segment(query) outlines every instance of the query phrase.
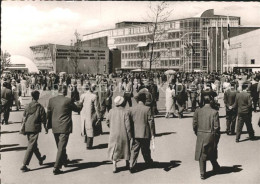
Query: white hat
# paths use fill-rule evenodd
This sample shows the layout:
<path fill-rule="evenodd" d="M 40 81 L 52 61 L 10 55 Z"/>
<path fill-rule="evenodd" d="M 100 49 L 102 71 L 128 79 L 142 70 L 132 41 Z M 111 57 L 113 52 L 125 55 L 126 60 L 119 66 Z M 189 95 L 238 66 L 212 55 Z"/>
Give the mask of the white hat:
<path fill-rule="evenodd" d="M 117 106 L 121 105 L 124 101 L 124 98 L 121 96 L 117 96 L 114 100 L 115 105 Z"/>

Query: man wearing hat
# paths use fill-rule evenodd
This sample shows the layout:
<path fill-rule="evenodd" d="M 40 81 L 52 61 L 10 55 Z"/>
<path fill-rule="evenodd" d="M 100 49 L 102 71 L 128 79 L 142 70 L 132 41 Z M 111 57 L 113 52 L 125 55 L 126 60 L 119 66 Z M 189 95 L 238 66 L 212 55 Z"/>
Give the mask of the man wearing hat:
<path fill-rule="evenodd" d="M 120 96 L 117 96 L 114 100 L 114 102 L 116 107 L 110 110 L 107 117 L 106 121 L 108 126 L 110 129 L 109 141 L 108 146 L 108 155 L 110 160 L 112 160 L 113 164 L 113 173 L 117 172 L 116 162 L 121 159 L 127 160 L 126 161 L 126 166 L 129 167 L 130 151 L 130 140 L 131 140 L 133 136 L 133 132 L 130 120 L 130 113 L 129 111 L 125 109 L 126 102 L 124 98 Z"/>
<path fill-rule="evenodd" d="M 205 104 L 204 107 L 196 109 L 193 119 L 193 128 L 194 132 L 197 137 L 195 155 L 195 161 L 199 161 L 200 171 L 200 175 L 201 179 L 205 179 L 206 177 L 206 160 L 210 160 L 213 166 L 213 171 L 217 171 L 221 168 L 220 167 L 217 161 L 217 151 L 218 153 L 217 146 L 219 141 L 220 135 L 220 129 L 219 116 L 218 111 L 214 110 L 210 105 L 211 98 L 207 95 L 202 97 Z"/>
<path fill-rule="evenodd" d="M 154 163 L 151 157 L 150 142 L 151 138 L 153 141 L 155 134 L 155 125 L 153 116 L 151 110 L 151 108 L 145 105 L 146 101 L 146 96 L 143 92 L 136 97 L 138 104 L 134 107 L 130 108 L 130 115 L 133 122 L 134 130 L 134 134 L 133 132 L 134 137 L 133 144 L 131 149 L 130 168 L 130 173 L 134 172 L 137 161 L 138 156 L 140 149 L 141 149 L 143 157 L 144 157 L 145 163 L 150 164 Z"/>

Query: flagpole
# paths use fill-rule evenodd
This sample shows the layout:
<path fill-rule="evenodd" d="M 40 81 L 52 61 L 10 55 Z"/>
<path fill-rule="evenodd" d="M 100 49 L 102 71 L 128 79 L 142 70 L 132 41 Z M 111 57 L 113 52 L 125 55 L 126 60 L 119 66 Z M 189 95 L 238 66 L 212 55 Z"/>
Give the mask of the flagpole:
<path fill-rule="evenodd" d="M 209 55 L 209 42 L 208 44 L 209 40 L 209 34 L 208 30 L 209 32 L 208 27 L 207 25 L 207 74 L 209 71 L 209 57 L 208 59 Z"/>
<path fill-rule="evenodd" d="M 222 18 L 221 21 L 221 67 L 220 70 L 222 75 L 223 71 L 223 35 L 222 31 L 224 31 L 222 29 L 223 25 Z"/>
<path fill-rule="evenodd" d="M 215 29 L 216 33 L 216 51 L 215 55 L 216 53 L 216 58 L 215 62 L 216 66 L 216 73 L 218 70 L 217 57 L 217 49 L 218 49 L 217 45 L 217 41 L 218 27 L 218 23 L 216 20 L 216 31 Z"/>
<path fill-rule="evenodd" d="M 229 43 L 227 43 L 227 70 L 229 73 L 229 64 L 228 53 L 229 47 Z M 229 18 L 227 15 L 227 40 L 229 39 L 229 35 L 228 30 L 229 32 L 228 28 L 229 30 Z M 229 42 L 230 41 L 228 41 L 228 42 Z"/>
<path fill-rule="evenodd" d="M 192 67 L 193 64 L 192 62 L 193 52 L 193 38 L 191 33 L 191 44 L 192 42 L 191 47 L 191 73 L 193 69 L 193 65 Z"/>
<path fill-rule="evenodd" d="M 210 39 L 210 52 L 211 50 L 210 55 L 210 62 L 211 68 L 210 72 L 213 72 L 213 54 L 212 51 L 213 53 L 212 47 L 213 41 L 212 36 L 213 38 L 213 30 L 211 25 Z"/>

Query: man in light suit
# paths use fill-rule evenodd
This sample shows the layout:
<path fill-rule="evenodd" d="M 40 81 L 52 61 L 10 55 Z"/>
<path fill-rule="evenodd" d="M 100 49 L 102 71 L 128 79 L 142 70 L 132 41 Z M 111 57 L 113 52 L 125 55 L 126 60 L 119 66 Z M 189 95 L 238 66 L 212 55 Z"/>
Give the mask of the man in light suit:
<path fill-rule="evenodd" d="M 197 137 L 195 155 L 195 161 L 199 161 L 200 171 L 200 175 L 201 179 L 205 179 L 206 177 L 206 160 L 210 160 L 213 166 L 213 171 L 217 171 L 221 168 L 220 167 L 217 161 L 217 157 L 218 153 L 217 146 L 219 141 L 220 135 L 220 130 L 219 115 L 217 110 L 213 109 L 210 105 L 211 98 L 208 94 L 207 96 L 203 96 L 204 103 L 205 103 L 204 107 L 196 109 L 193 119 L 193 130 Z"/>
<path fill-rule="evenodd" d="M 63 173 L 60 169 L 62 165 L 66 166 L 67 162 L 66 146 L 67 146 L 68 141 L 70 133 L 72 133 L 72 111 L 78 112 L 79 108 L 74 104 L 72 99 L 67 97 L 66 98 L 67 92 L 67 86 L 63 85 L 60 85 L 58 89 L 58 96 L 54 97 L 49 100 L 49 102 L 47 110 L 48 127 L 52 129 L 58 150 L 56 158 L 56 160 L 53 171 L 54 175 Z"/>
<path fill-rule="evenodd" d="M 155 128 L 154 119 L 151 110 L 151 108 L 145 105 L 146 100 L 146 96 L 145 93 L 141 93 L 136 97 L 138 102 L 138 104 L 130 109 L 130 114 L 132 122 L 133 120 L 134 131 L 134 135 L 133 144 L 131 149 L 130 166 L 130 171 L 132 174 L 135 170 L 135 167 L 140 149 L 141 149 L 142 154 L 146 163 L 152 165 L 153 161 L 151 157 L 150 142 L 151 138 L 153 140 L 155 136 Z"/>

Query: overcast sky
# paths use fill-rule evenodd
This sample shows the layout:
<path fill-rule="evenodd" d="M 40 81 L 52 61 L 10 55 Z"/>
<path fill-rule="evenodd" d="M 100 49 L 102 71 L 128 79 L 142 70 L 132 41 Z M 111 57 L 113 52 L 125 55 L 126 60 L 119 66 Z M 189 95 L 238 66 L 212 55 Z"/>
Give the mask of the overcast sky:
<path fill-rule="evenodd" d="M 1 36 L 2 44 L 1 48 L 11 53 L 11 55 L 22 55 L 31 58 L 29 46 L 48 43 L 66 44 L 70 44 L 70 40 L 73 39 L 75 30 L 77 29 L 78 33 L 82 35 L 96 31 L 112 28 L 114 27 L 116 22 L 125 21 L 143 21 L 147 20 L 147 15 L 149 2 L 143 2 L 139 1 L 129 2 L 99 2 L 45 2 L 41 1 L 35 2 L 7 2 L 3 1 L 1 6 L 2 8 L 1 18 L 2 26 Z M 174 9 L 169 19 L 169 20 L 192 17 L 208 9 L 215 9 L 215 14 L 220 15 L 241 16 L 241 25 L 255 25 L 260 26 L 260 2 L 169 2 L 169 9 Z"/>

